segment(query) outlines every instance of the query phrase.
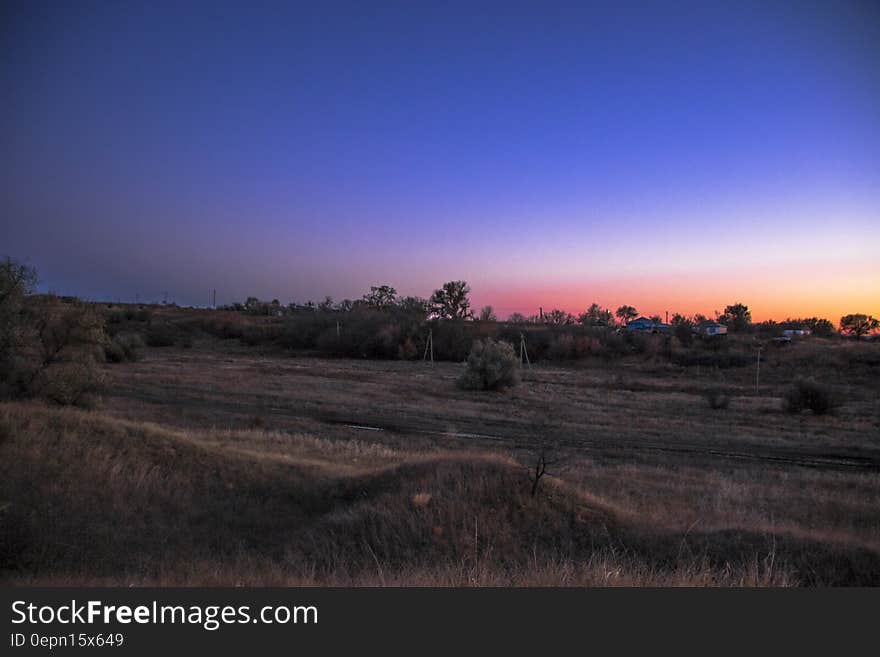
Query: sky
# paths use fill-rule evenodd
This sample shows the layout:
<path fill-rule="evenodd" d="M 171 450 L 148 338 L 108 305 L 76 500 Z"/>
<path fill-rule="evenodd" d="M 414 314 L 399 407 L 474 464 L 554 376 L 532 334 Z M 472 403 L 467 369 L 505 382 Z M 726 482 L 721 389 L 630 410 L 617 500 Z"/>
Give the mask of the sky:
<path fill-rule="evenodd" d="M 389 283 L 402 294 L 428 296 L 446 280 L 468 280 L 475 308 L 492 303 L 499 315 L 558 307 L 577 314 L 595 301 L 608 308 L 630 303 L 644 314 L 710 313 L 738 300 L 749 305 L 756 320 L 863 312 L 880 316 L 880 2 L 790 2 L 351 2 L 165 2 L 2 3 L 0 79 L 0 253 L 36 266 L 44 290 L 102 300 L 171 300 L 184 304 L 226 303 L 252 296 L 290 300 L 359 298 L 371 285 Z"/>

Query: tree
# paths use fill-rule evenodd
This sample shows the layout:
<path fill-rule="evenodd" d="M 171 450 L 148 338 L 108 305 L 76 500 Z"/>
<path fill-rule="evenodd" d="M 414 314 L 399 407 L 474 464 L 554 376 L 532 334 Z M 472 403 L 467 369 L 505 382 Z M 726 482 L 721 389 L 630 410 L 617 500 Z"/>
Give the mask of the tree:
<path fill-rule="evenodd" d="M 751 324 L 751 314 L 748 306 L 741 303 L 735 303 L 726 307 L 724 313 L 719 316 L 719 322 L 725 324 L 734 332 L 740 332 L 748 330 Z"/>
<path fill-rule="evenodd" d="M 527 318 L 519 312 L 515 312 L 510 314 L 507 321 L 513 324 L 522 324 L 527 322 Z"/>
<path fill-rule="evenodd" d="M 37 274 L 35 269 L 19 263 L 7 257 L 0 265 L 0 312 L 5 312 L 7 308 L 7 303 L 19 304 L 25 296 L 33 292 L 37 281 Z"/>
<path fill-rule="evenodd" d="M 363 299 L 366 304 L 371 307 L 380 310 L 384 310 L 389 308 L 395 304 L 397 296 L 397 292 L 395 288 L 389 285 L 382 285 L 380 286 L 371 286 L 369 292 L 364 295 Z"/>
<path fill-rule="evenodd" d="M 413 319 L 420 323 L 426 321 L 429 309 L 429 305 L 426 299 L 416 296 L 408 296 L 400 298 L 396 306 L 396 310 L 404 315 Z"/>
<path fill-rule="evenodd" d="M 829 320 L 822 318 L 816 318 L 814 323 L 812 325 L 812 334 L 821 337 L 831 337 L 834 333 L 834 326 Z"/>
<path fill-rule="evenodd" d="M 578 320 L 581 324 L 588 325 L 612 325 L 614 316 L 610 310 L 604 309 L 597 303 L 592 303 L 589 308 L 578 316 Z"/>
<path fill-rule="evenodd" d="M 548 324 L 558 325 L 569 325 L 574 323 L 574 316 L 560 309 L 554 309 L 549 312 L 544 314 L 545 320 Z"/>
<path fill-rule="evenodd" d="M 37 279 L 36 270 L 7 258 L 4 262 L 0 263 L 0 398 L 13 395 L 14 390 L 22 386 L 22 352 L 26 347 L 29 335 L 27 319 L 25 315 L 25 301 L 27 296 L 33 293 Z"/>
<path fill-rule="evenodd" d="M 872 332 L 880 327 L 880 321 L 872 316 L 864 314 L 849 314 L 840 318 L 840 332 L 846 334 L 859 338 Z"/>
<path fill-rule="evenodd" d="M 532 447 L 526 457 L 526 469 L 530 485 L 530 493 L 533 498 L 537 495 L 542 479 L 546 476 L 557 476 L 562 473 L 566 462 L 562 453 L 562 443 L 561 426 L 559 422 L 545 419 L 538 427 L 536 433 L 530 441 Z"/>
<path fill-rule="evenodd" d="M 446 283 L 439 289 L 435 290 L 430 300 L 430 310 L 433 315 L 441 319 L 466 319 L 472 316 L 469 297 L 470 288 L 465 281 L 451 281 Z"/>
<path fill-rule="evenodd" d="M 491 305 L 487 305 L 482 308 L 480 312 L 479 317 L 480 321 L 491 322 L 497 321 L 497 318 Z"/>
<path fill-rule="evenodd" d="M 674 334 L 681 344 L 686 347 L 691 344 L 693 337 L 693 322 L 684 315 L 675 312 L 672 317 L 671 322 Z"/>
<path fill-rule="evenodd" d="M 635 307 L 628 305 L 622 305 L 616 310 L 615 314 L 620 321 L 624 325 L 638 316 L 638 313 Z"/>
<path fill-rule="evenodd" d="M 8 259 L 0 265 L 0 398 L 36 396 L 63 404 L 78 404 L 84 402 L 87 394 L 95 390 L 100 382 L 100 373 L 97 368 L 96 358 L 107 342 L 103 315 L 93 306 L 76 302 L 63 302 L 54 296 L 33 294 L 37 278 L 35 270 Z"/>
<path fill-rule="evenodd" d="M 809 329 L 812 335 L 825 338 L 832 337 L 835 332 L 835 326 L 828 320 L 823 318 L 812 317 L 808 318 L 788 318 L 777 326 L 781 329 Z M 769 321 L 764 323 L 769 325 Z"/>

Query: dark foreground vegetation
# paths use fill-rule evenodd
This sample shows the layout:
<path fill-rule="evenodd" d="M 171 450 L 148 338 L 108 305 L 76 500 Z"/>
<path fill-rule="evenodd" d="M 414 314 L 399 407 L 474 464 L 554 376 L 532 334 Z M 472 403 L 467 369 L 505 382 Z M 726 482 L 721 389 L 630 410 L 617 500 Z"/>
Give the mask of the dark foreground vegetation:
<path fill-rule="evenodd" d="M 3 499 L 0 567 L 7 583 L 257 584 L 620 585 L 880 584 L 880 553 L 852 544 L 816 541 L 805 536 L 738 530 L 666 532 L 556 480 L 531 497 L 525 470 L 514 461 L 482 452 L 407 452 L 355 441 L 327 441 L 307 435 L 254 431 L 183 431 L 30 405 L 0 405 L 0 435 L 3 441 L 2 482 Z"/>

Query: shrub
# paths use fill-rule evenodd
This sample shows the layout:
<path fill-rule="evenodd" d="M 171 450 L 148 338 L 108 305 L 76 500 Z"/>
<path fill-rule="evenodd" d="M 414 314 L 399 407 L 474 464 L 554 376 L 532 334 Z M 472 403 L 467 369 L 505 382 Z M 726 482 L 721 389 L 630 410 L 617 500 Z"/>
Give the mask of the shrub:
<path fill-rule="evenodd" d="M 124 362 L 128 361 L 132 362 L 140 360 L 142 356 L 142 351 L 145 345 L 143 340 L 139 334 L 121 334 L 116 336 L 104 346 L 104 351 L 106 360 L 111 363 Z"/>
<path fill-rule="evenodd" d="M 36 295 L 33 290 L 37 279 L 36 271 L 8 259 L 0 263 L 0 399 L 37 397 L 63 404 L 87 404 L 89 396 L 99 388 L 101 379 L 96 363 L 107 340 L 103 312 L 73 299 L 60 299 L 53 295 Z"/>
<path fill-rule="evenodd" d="M 783 406 L 786 411 L 792 413 L 800 413 L 807 408 L 817 415 L 823 415 L 833 412 L 840 404 L 839 397 L 832 388 L 812 380 L 797 380 L 786 393 L 783 398 Z"/>
<path fill-rule="evenodd" d="M 174 345 L 176 338 L 176 330 L 171 324 L 165 322 L 161 323 L 153 323 L 146 329 L 146 343 L 152 347 L 165 347 Z"/>
<path fill-rule="evenodd" d="M 93 359 L 86 358 L 75 360 L 69 360 L 55 363 L 50 367 L 42 369 L 35 378 L 32 384 L 32 394 L 60 405 L 73 405 L 89 408 L 93 406 L 96 394 L 103 385 L 103 378 Z"/>
<path fill-rule="evenodd" d="M 418 356 L 418 349 L 413 341 L 411 337 L 407 337 L 399 347 L 398 352 L 398 358 L 402 360 L 415 360 Z"/>
<path fill-rule="evenodd" d="M 518 366 L 519 362 L 511 345 L 505 342 L 498 342 L 488 337 L 487 339 L 475 341 L 467 360 L 467 369 L 459 380 L 459 386 L 464 389 L 477 390 L 498 390 L 519 384 Z"/>
<path fill-rule="evenodd" d="M 723 389 L 715 387 L 705 389 L 704 395 L 710 406 L 713 410 L 726 409 L 730 403 L 730 397 Z"/>
<path fill-rule="evenodd" d="M 240 341 L 247 346 L 257 346 L 274 343 L 278 340 L 281 334 L 281 329 L 278 325 L 266 324 L 246 324 L 241 329 Z"/>
<path fill-rule="evenodd" d="M 546 358 L 553 360 L 563 360 L 573 358 L 575 350 L 575 340 L 572 335 L 565 333 L 556 337 L 551 343 L 546 353 Z"/>

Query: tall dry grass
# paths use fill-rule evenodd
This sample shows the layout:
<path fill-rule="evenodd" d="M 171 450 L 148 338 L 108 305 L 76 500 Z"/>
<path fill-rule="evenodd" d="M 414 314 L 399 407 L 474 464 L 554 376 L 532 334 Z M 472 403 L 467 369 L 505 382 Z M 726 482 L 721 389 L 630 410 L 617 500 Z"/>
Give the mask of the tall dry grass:
<path fill-rule="evenodd" d="M 50 408 L 34 403 L 0 404 L 0 567 L 3 581 L 15 584 L 400 585 L 731 585 L 868 584 L 880 582 L 880 555 L 861 547 L 792 536 L 734 530 L 671 532 L 651 525 L 650 519 L 624 515 L 608 504 L 555 479 L 533 498 L 524 468 L 513 460 L 486 453 L 413 452 L 355 441 L 333 441 L 310 435 L 257 431 L 172 430 L 154 424 L 129 422 L 71 409 Z"/>

